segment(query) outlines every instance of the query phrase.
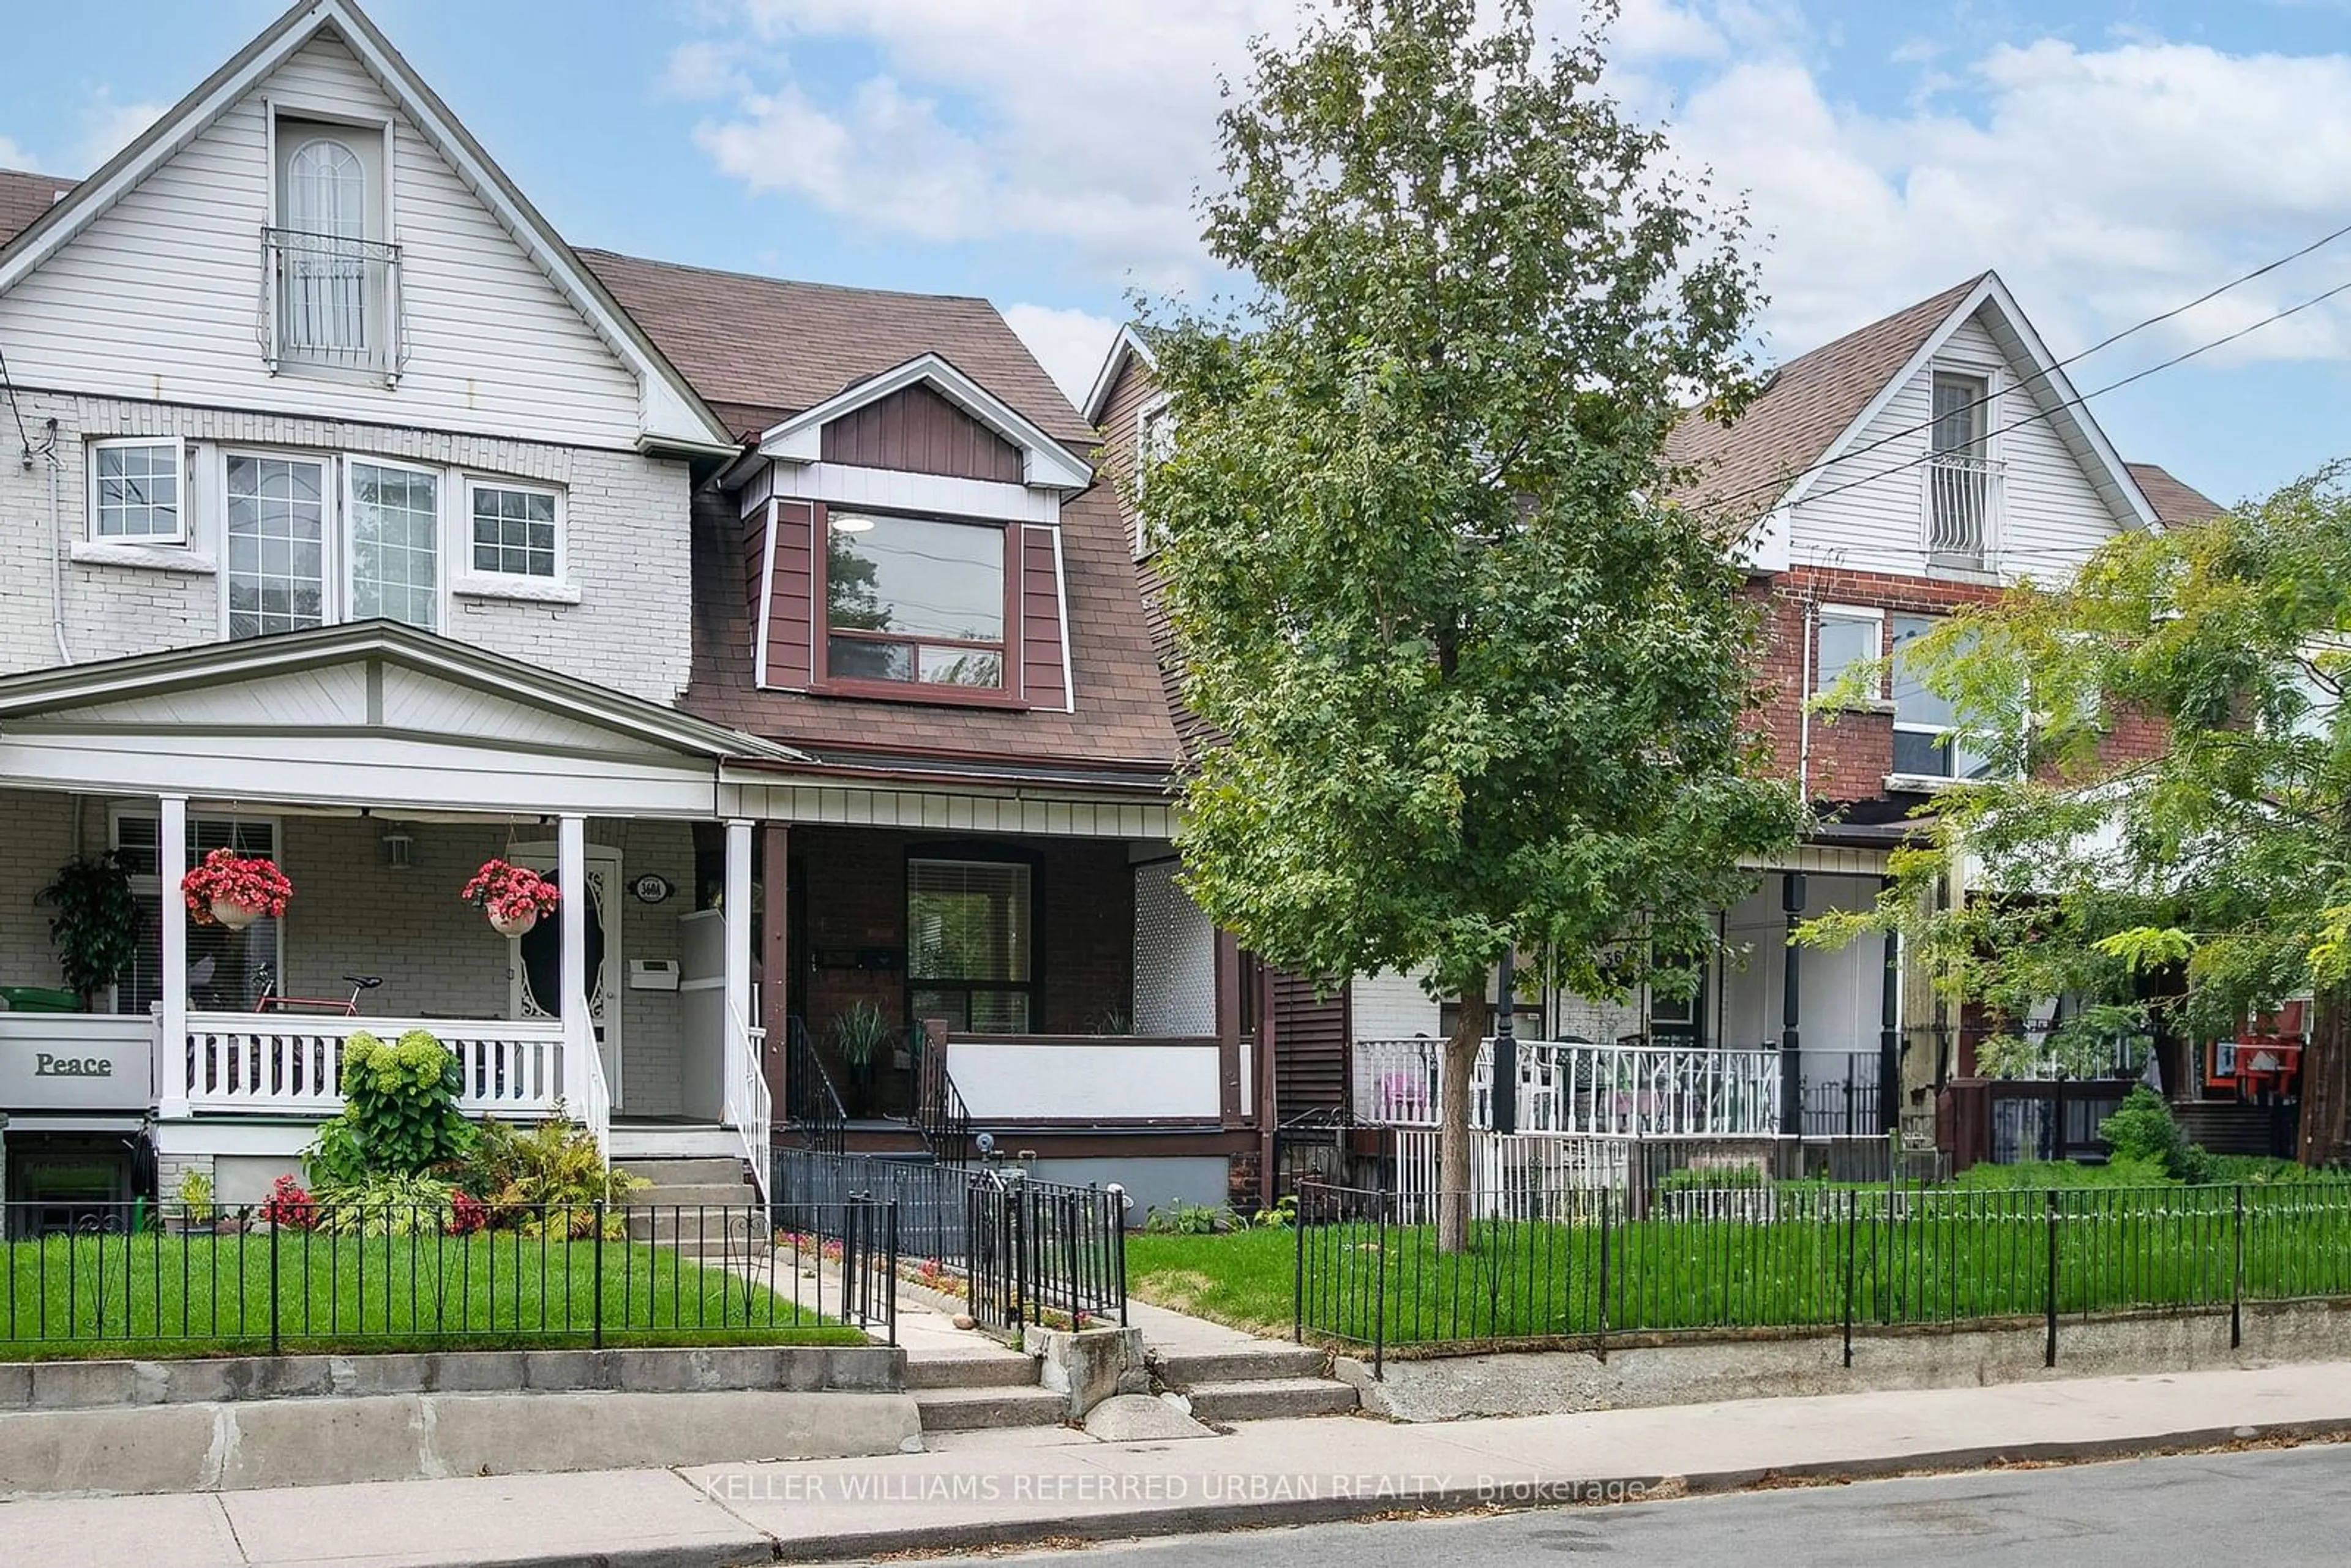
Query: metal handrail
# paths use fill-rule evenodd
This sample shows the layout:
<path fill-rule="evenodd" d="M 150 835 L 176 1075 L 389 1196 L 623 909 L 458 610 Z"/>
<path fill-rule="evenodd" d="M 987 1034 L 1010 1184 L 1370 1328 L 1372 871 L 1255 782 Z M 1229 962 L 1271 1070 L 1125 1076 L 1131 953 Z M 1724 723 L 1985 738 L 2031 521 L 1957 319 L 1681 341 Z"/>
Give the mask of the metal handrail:
<path fill-rule="evenodd" d="M 803 1019 L 794 1014 L 787 1019 L 786 1114 L 810 1148 L 835 1155 L 845 1154 L 847 1114 Z"/>

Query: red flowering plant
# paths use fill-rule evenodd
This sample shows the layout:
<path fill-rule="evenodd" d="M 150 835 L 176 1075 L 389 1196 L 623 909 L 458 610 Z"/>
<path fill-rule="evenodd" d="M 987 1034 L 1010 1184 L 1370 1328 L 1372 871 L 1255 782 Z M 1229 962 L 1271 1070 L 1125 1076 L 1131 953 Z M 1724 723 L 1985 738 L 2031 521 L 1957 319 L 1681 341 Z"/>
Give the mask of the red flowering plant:
<path fill-rule="evenodd" d="M 462 900 L 486 912 L 493 921 L 515 923 L 533 920 L 554 913 L 560 900 L 558 885 L 529 868 L 517 866 L 500 858 L 485 862 L 460 892 Z"/>
<path fill-rule="evenodd" d="M 453 1235 L 468 1235 L 484 1229 L 488 1223 L 488 1213 L 485 1205 L 472 1195 L 462 1190 L 453 1191 L 451 1197 L 451 1212 L 446 1227 L 447 1233 Z"/>
<path fill-rule="evenodd" d="M 249 912 L 253 916 L 282 917 L 294 891 L 291 883 L 270 858 L 257 856 L 243 856 L 225 847 L 208 852 L 200 862 L 185 873 L 180 885 L 188 909 L 198 924 L 218 924 L 214 906 L 222 904 Z"/>
<path fill-rule="evenodd" d="M 276 1177 L 260 1209 L 260 1218 L 275 1227 L 305 1231 L 314 1228 L 318 1221 L 317 1208 L 313 1198 L 291 1172 Z"/>

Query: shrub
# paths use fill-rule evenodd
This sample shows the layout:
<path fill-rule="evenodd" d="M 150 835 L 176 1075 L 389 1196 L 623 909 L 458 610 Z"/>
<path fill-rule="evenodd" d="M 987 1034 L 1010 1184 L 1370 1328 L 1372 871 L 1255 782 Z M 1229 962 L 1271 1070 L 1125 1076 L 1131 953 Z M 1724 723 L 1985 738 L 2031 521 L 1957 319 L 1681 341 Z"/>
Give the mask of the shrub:
<path fill-rule="evenodd" d="M 312 1196 L 317 1208 L 316 1228 L 323 1233 L 370 1236 L 428 1234 L 453 1229 L 453 1189 L 448 1183 L 423 1175 L 376 1173 L 351 1183 L 321 1183 Z"/>
<path fill-rule="evenodd" d="M 598 1200 L 612 1206 L 626 1194 L 651 1185 L 619 1167 L 608 1167 L 591 1133 L 559 1116 L 523 1133 L 492 1118 L 485 1118 L 465 1155 L 442 1168 L 452 1182 L 484 1206 L 487 1224 L 538 1233 L 543 1228 L 580 1238 L 594 1234 L 593 1206 Z M 622 1218 L 614 1215 L 607 1220 L 607 1236 L 625 1234 Z"/>
<path fill-rule="evenodd" d="M 320 1126 L 318 1140 L 305 1156 L 314 1181 L 348 1186 L 376 1176 L 414 1176 L 463 1156 L 475 1142 L 474 1128 L 455 1109 L 463 1081 L 455 1057 L 430 1032 L 415 1029 L 390 1045 L 367 1031 L 356 1032 L 345 1042 L 341 1085 L 346 1103 L 342 1112 Z"/>
<path fill-rule="evenodd" d="M 2108 1145 L 2110 1159 L 2116 1163 L 2143 1164 L 2160 1167 L 2164 1175 L 2173 1180 L 2198 1185 L 2217 1179 L 2218 1168 L 2211 1155 L 2185 1138 L 2166 1103 L 2156 1091 L 2143 1083 L 2134 1086 L 2116 1111 L 2101 1123 L 2099 1132 Z"/>
<path fill-rule="evenodd" d="M 1233 1217 L 1229 1210 L 1213 1206 L 1196 1206 L 1177 1202 L 1164 1214 L 1155 1207 L 1147 1210 L 1143 1228 L 1145 1232 L 1155 1234 L 1203 1235 L 1215 1234 L 1232 1228 Z"/>
<path fill-rule="evenodd" d="M 259 1212 L 261 1219 L 276 1227 L 297 1230 L 309 1230 L 317 1225 L 317 1209 L 313 1198 L 292 1173 L 285 1173 L 276 1178 Z"/>

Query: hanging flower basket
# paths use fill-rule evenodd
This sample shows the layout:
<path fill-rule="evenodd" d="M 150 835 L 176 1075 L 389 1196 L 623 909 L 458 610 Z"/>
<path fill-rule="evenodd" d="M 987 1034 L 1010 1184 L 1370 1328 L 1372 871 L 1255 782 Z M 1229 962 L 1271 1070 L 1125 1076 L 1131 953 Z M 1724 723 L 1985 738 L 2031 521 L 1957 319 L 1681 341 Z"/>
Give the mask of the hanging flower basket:
<path fill-rule="evenodd" d="M 529 868 L 517 866 L 499 858 L 485 862 L 461 891 L 461 899 L 485 911 L 493 928 L 503 936 L 515 938 L 529 931 L 541 916 L 552 914 L 558 907 L 560 894 L 556 884 Z"/>
<path fill-rule="evenodd" d="M 293 894 L 292 884 L 275 862 L 266 857 L 241 856 L 226 847 L 211 851 L 183 876 L 181 886 L 186 906 L 196 922 L 240 931 L 262 917 L 281 918 Z"/>

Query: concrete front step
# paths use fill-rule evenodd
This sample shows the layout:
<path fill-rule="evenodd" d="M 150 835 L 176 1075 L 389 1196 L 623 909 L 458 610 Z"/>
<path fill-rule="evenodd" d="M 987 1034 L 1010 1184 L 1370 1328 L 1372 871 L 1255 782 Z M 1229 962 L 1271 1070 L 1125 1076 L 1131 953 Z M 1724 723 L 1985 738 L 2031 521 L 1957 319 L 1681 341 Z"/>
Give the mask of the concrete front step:
<path fill-rule="evenodd" d="M 919 1359 L 909 1358 L 904 1368 L 904 1387 L 909 1391 L 983 1388 L 1035 1388 L 1039 1380 L 1038 1361 L 1033 1357 L 1007 1354 L 1002 1356 L 967 1356 Z"/>
<path fill-rule="evenodd" d="M 684 1208 L 689 1210 L 698 1207 L 740 1210 L 758 1206 L 758 1192 L 747 1184 L 738 1181 L 731 1183 L 660 1185 L 626 1193 L 620 1201 L 622 1207 L 635 1208 Z"/>
<path fill-rule="evenodd" d="M 922 1427 L 925 1432 L 957 1431 L 1058 1425 L 1065 1417 L 1067 1396 L 1033 1387 L 980 1387 L 939 1388 L 913 1391 Z"/>
<path fill-rule="evenodd" d="M 1180 1390 L 1205 1385 L 1323 1377 L 1327 1369 L 1327 1354 L 1317 1347 L 1269 1344 L 1249 1349 L 1220 1352 L 1160 1354 L 1154 1356 L 1153 1366 L 1163 1384 Z"/>
<path fill-rule="evenodd" d="M 633 1159 L 624 1162 L 624 1167 L 631 1174 L 662 1186 L 726 1185 L 737 1186 L 744 1184 L 744 1161 L 736 1157 L 695 1156 Z"/>
<path fill-rule="evenodd" d="M 1343 1414 L 1359 1408 L 1358 1392 L 1351 1385 L 1318 1377 L 1294 1377 L 1195 1385 L 1187 1394 L 1194 1417 L 1205 1421 L 1226 1422 Z"/>

